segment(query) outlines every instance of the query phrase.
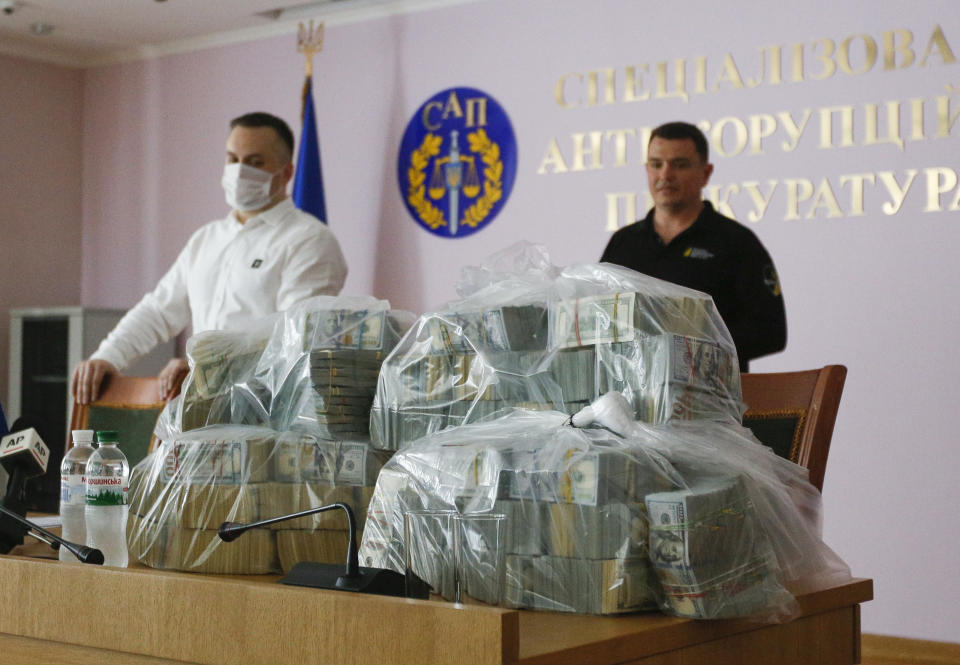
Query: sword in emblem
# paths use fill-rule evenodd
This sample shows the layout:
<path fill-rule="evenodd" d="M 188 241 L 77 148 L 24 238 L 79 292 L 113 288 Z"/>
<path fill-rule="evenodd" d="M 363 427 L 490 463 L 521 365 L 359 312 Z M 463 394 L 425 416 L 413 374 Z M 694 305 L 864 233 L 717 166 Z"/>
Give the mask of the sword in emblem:
<path fill-rule="evenodd" d="M 444 171 L 447 188 L 449 194 L 448 205 L 451 235 L 456 235 L 458 229 L 459 211 L 459 191 L 462 179 L 462 166 L 458 143 L 458 131 L 454 130 L 450 132 L 451 145 L 447 164 L 444 165 Z"/>
<path fill-rule="evenodd" d="M 428 190 L 429 196 L 436 200 L 442 198 L 444 193 L 448 193 L 448 215 L 451 236 L 457 234 L 459 223 L 459 206 L 461 189 L 467 197 L 474 197 L 478 194 L 480 189 L 476 171 L 475 158 L 470 155 L 461 155 L 458 140 L 459 132 L 453 129 L 450 133 L 450 148 L 447 155 L 435 160 L 433 172 Z M 463 166 L 465 162 L 468 166 L 467 179 L 463 181 Z"/>

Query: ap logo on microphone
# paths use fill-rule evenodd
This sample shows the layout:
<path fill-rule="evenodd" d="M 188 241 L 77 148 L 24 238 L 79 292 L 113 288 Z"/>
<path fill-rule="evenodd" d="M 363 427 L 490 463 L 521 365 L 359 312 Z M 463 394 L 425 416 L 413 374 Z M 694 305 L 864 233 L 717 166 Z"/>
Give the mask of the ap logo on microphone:
<path fill-rule="evenodd" d="M 511 192 L 517 169 L 517 149 L 515 136 L 507 114 L 493 97 L 478 89 L 459 87 L 441 91 L 423 103 L 410 119 L 401 143 L 398 160 L 398 175 L 400 191 L 408 211 L 423 228 L 435 235 L 452 238 L 466 237 L 489 225 L 504 206 Z"/>

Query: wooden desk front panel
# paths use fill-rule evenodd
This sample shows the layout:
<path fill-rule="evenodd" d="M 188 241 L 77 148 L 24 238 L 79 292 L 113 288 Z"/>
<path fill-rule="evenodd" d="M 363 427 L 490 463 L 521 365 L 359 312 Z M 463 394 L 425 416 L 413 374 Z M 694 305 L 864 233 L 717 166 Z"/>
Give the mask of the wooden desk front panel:
<path fill-rule="evenodd" d="M 872 580 L 858 580 L 798 597 L 804 615 L 790 624 L 763 626 L 744 621 L 693 621 L 657 614 L 599 617 L 546 613 L 305 589 L 274 584 L 276 577 L 236 578 L 167 572 L 142 568 L 118 569 L 0 556 L 0 585 L 17 601 L 0 605 L 0 657 L 4 665 L 17 662 L 7 658 L 7 646 L 29 650 L 74 648 L 77 663 L 102 649 L 115 662 L 120 651 L 138 655 L 127 661 L 138 665 L 171 660 L 208 665 L 227 665 L 336 663 L 340 665 L 462 665 L 623 665 L 764 664 L 791 665 L 855 663 L 859 661 L 859 603 L 872 599 Z"/>
<path fill-rule="evenodd" d="M 753 631 L 629 662 L 622 665 L 760 665 L 851 665 L 859 663 L 859 625 L 857 618 L 859 605 L 831 611 L 818 615 L 801 618 L 788 624 L 766 627 Z"/>
<path fill-rule="evenodd" d="M 16 602 L 0 604 L 0 633 L 208 665 L 236 665 L 334 663 L 341 665 L 376 663 L 429 663 L 461 665 L 466 655 L 471 663 L 496 665 L 517 660 L 517 611 L 481 606 L 456 607 L 444 602 L 421 601 L 282 586 L 263 579 L 236 579 L 141 569 L 122 569 L 0 556 L 0 588 L 14 591 Z"/>

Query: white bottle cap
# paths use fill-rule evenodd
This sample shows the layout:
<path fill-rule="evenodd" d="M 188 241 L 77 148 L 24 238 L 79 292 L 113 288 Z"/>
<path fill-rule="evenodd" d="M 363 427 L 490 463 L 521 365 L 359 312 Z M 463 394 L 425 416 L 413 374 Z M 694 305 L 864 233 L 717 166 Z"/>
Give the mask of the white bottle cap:
<path fill-rule="evenodd" d="M 72 430 L 72 436 L 74 445 L 81 446 L 92 446 L 95 430 Z"/>

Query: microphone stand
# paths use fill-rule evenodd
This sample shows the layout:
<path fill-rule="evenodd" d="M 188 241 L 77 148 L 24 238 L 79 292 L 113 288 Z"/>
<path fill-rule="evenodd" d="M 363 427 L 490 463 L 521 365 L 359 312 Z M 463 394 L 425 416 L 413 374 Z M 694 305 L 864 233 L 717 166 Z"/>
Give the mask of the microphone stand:
<path fill-rule="evenodd" d="M 393 596 L 406 596 L 406 576 L 393 570 L 359 566 L 354 513 L 351 507 L 343 502 L 324 506 L 247 524 L 224 522 L 218 530 L 219 537 L 225 542 L 233 541 L 249 529 L 336 509 L 344 510 L 347 515 L 349 534 L 347 557 L 345 569 L 339 565 L 311 562 L 296 563 L 279 583 L 300 586 Z M 429 594 L 427 588 L 417 588 L 418 597 L 426 599 Z"/>
<path fill-rule="evenodd" d="M 100 565 L 104 564 L 104 555 L 100 550 L 83 545 L 79 545 L 63 539 L 2 505 L 0 505 L 0 513 L 14 520 L 32 532 L 31 534 L 55 548 L 66 547 L 80 562 Z"/>

